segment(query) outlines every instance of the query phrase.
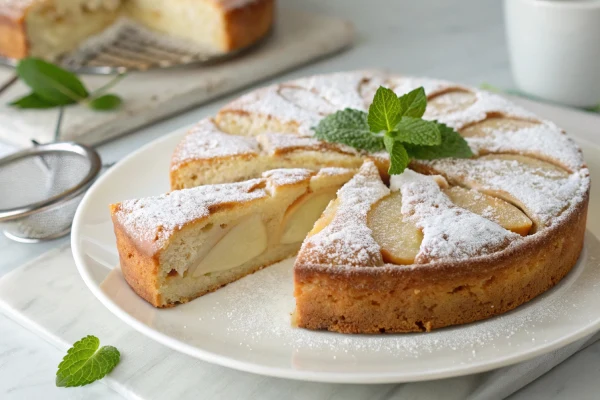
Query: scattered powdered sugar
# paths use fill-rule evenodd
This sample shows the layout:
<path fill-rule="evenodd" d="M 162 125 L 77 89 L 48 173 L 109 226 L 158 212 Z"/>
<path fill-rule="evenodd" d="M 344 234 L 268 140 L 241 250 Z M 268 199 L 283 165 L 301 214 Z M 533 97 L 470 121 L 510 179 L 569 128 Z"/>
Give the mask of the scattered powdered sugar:
<path fill-rule="evenodd" d="M 222 112 L 235 111 L 243 111 L 249 113 L 253 113 L 256 120 L 275 118 L 283 123 L 293 123 L 298 124 L 298 133 L 311 136 L 313 127 L 325 116 L 343 108 L 351 108 L 366 110 L 366 103 L 372 99 L 364 99 L 360 92 L 360 85 L 364 80 L 377 78 L 383 82 L 385 75 L 364 71 L 351 72 L 321 75 L 300 79 L 283 84 L 270 86 L 254 91 L 242 96 L 225 107 Z"/>
<path fill-rule="evenodd" d="M 373 204 L 385 195 L 389 194 L 389 190 L 380 179 L 376 166 L 368 160 L 353 178 L 338 191 L 339 206 L 331 223 L 320 232 L 306 239 L 300 251 L 299 256 L 305 262 L 312 264 L 328 265 L 335 266 L 339 265 L 356 266 L 376 266 L 383 265 L 380 247 L 372 236 L 372 232 L 367 225 L 367 214 Z"/>
<path fill-rule="evenodd" d="M 507 116 L 528 119 L 537 119 L 536 115 L 522 108 L 517 106 L 500 96 L 484 91 L 473 91 L 476 98 L 474 102 L 468 107 L 448 113 L 438 113 L 434 108 L 428 108 L 424 118 L 428 119 L 437 120 L 454 128 L 459 129 L 468 124 L 484 120 L 488 114 L 501 114 Z"/>
<path fill-rule="evenodd" d="M 207 185 L 194 188 L 175 191 L 159 196 L 125 201 L 121 203 L 115 215 L 117 220 L 130 237 L 140 243 L 150 245 L 150 250 L 155 251 L 161 249 L 173 233 L 192 221 L 207 217 L 210 213 L 209 208 L 220 204 L 237 203 L 242 203 L 269 196 L 264 189 L 257 188 L 265 179 L 253 179 L 244 182 L 215 185 Z"/>
<path fill-rule="evenodd" d="M 354 170 L 346 168 L 336 167 L 326 167 L 322 168 L 318 171 L 317 176 L 327 176 L 344 175 L 353 172 Z"/>
<path fill-rule="evenodd" d="M 455 205 L 441 190 L 433 178 L 408 170 L 402 174 L 391 176 L 391 190 L 398 189 L 402 192 L 402 214 L 414 222 L 423 232 L 423 240 L 421 244 L 419 253 L 415 259 L 415 263 L 424 263 L 441 260 L 459 260 L 492 253 L 504 249 L 512 243 L 521 239 L 520 236 L 505 229 L 494 222 Z"/>
<path fill-rule="evenodd" d="M 518 155 L 513 159 L 508 158 L 500 159 L 489 157 L 484 157 L 477 159 L 446 159 L 434 160 L 426 162 L 436 170 L 442 171 L 449 180 L 460 182 L 483 191 L 490 191 L 494 195 L 505 198 L 509 202 L 517 203 L 532 219 L 543 226 L 549 226 L 556 222 L 556 218 L 571 206 L 580 203 L 589 188 L 589 171 L 584 168 L 569 175 L 556 167 L 552 169 L 543 168 L 535 164 L 531 165 L 523 163 Z M 535 162 L 540 163 L 536 160 L 530 159 Z"/>
<path fill-rule="evenodd" d="M 303 181 L 308 181 L 315 173 L 312 171 L 307 169 L 293 168 L 287 169 L 275 169 L 264 172 L 262 175 L 264 178 L 268 179 L 268 187 L 275 187 L 291 185 L 296 184 Z"/>
<path fill-rule="evenodd" d="M 549 122 L 543 122 L 534 126 L 511 131 L 508 131 L 496 129 L 484 128 L 485 136 L 465 138 L 469 145 L 475 153 L 486 152 L 484 153 L 517 152 L 523 154 L 531 154 L 548 158 L 557 162 L 572 171 L 580 169 L 583 165 L 583 159 L 579 148 L 572 139 L 562 132 L 562 130 L 554 124 Z"/>
<path fill-rule="evenodd" d="M 564 333 L 543 329 L 547 326 L 559 322 L 561 327 L 578 326 L 591 323 L 597 317 L 590 315 L 588 320 L 582 317 L 582 312 L 572 313 L 575 301 L 583 309 L 592 309 L 600 287 L 597 283 L 600 278 L 600 258 L 593 259 L 585 253 L 582 260 L 574 267 L 573 271 L 554 288 L 515 310 L 487 320 L 465 325 L 445 328 L 426 333 L 368 335 L 352 335 L 302 329 L 291 327 L 290 317 L 295 305 L 293 294 L 293 259 L 286 260 L 232 283 L 217 291 L 175 308 L 160 310 L 156 324 L 164 320 L 164 330 L 173 331 L 173 325 L 187 325 L 185 341 L 203 349 L 207 348 L 208 331 L 219 336 L 220 346 L 240 346 L 234 357 L 252 360 L 253 353 L 262 355 L 291 357 L 291 364 L 296 368 L 319 371 L 344 370 L 358 363 L 383 366 L 381 360 L 407 360 L 411 362 L 392 364 L 391 368 L 408 372 L 414 369 L 427 370 L 434 359 L 448 366 L 506 356 L 512 346 L 517 351 L 539 349 L 545 345 L 545 340 L 559 339 Z M 597 241 L 594 237 L 588 251 L 597 253 Z M 190 316 L 197 316 L 198 321 L 190 321 Z"/>
<path fill-rule="evenodd" d="M 370 102 L 373 98 L 364 98 L 361 94 L 360 88 L 361 84 L 368 80 L 372 81 L 371 84 L 378 82 L 383 86 L 386 74 L 376 71 L 352 71 L 354 72 L 338 73 L 323 75 L 318 75 L 293 81 L 291 83 L 310 91 L 317 93 L 330 104 L 335 107 L 335 111 L 345 108 L 352 108 L 362 110 L 366 110 L 365 101 Z"/>
<path fill-rule="evenodd" d="M 188 161 L 202 159 L 208 159 L 220 157 L 229 157 L 247 154 L 258 154 L 260 151 L 260 145 L 254 137 L 248 137 L 223 133 L 214 123 L 210 118 L 202 120 L 189 131 L 178 145 L 173 154 L 171 162 L 171 168 L 176 169 L 182 164 Z"/>
<path fill-rule="evenodd" d="M 421 77 L 405 77 L 391 76 L 389 80 L 390 87 L 399 97 L 419 87 L 423 87 L 427 95 L 430 96 L 439 92 L 452 88 L 463 88 L 463 87 L 454 83 L 447 81 Z"/>

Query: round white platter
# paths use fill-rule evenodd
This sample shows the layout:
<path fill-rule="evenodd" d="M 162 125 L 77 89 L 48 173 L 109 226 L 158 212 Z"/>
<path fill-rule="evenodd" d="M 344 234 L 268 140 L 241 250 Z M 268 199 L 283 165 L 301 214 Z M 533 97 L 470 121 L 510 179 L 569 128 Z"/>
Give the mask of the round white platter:
<path fill-rule="evenodd" d="M 156 309 L 134 294 L 124 280 L 118 267 L 118 257 L 108 204 L 127 199 L 159 194 L 169 190 L 168 175 L 170 154 L 185 131 L 178 131 L 149 144 L 117 164 L 96 182 L 83 199 L 75 217 L 72 233 L 72 250 L 80 273 L 88 287 L 105 306 L 127 324 L 156 341 L 188 355 L 213 363 L 253 373 L 300 380 L 349 383 L 370 383 L 403 382 L 434 379 L 476 373 L 523 361 L 561 347 L 600 329 L 600 243 L 591 233 L 587 233 L 585 247 L 576 266 L 566 278 L 553 289 L 513 311 L 489 320 L 427 333 L 387 335 L 347 335 L 298 329 L 290 327 L 290 314 L 293 310 L 292 259 L 274 265 L 191 302 L 171 309 Z"/>

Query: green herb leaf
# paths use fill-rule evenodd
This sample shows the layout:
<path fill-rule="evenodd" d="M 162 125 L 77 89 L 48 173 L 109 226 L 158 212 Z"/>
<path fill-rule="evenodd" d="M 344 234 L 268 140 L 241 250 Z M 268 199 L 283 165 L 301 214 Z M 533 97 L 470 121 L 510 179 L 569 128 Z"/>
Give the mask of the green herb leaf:
<path fill-rule="evenodd" d="M 368 117 L 368 122 L 371 132 L 389 131 L 393 130 L 394 126 L 399 122 L 401 117 L 400 113 L 401 107 L 400 101 L 396 95 L 392 90 L 380 86 L 377 90 L 372 103 L 369 108 Z"/>
<path fill-rule="evenodd" d="M 87 97 L 88 93 L 81 81 L 74 74 L 48 62 L 35 58 L 25 58 L 19 62 L 16 71 L 18 75 L 32 90 L 38 96 L 47 102 L 58 106 L 72 104 L 77 102 Z"/>
<path fill-rule="evenodd" d="M 67 354 L 59 365 L 56 377 L 56 386 L 61 387 L 70 387 L 86 385 L 102 378 L 112 370 L 118 363 L 120 359 L 120 353 L 115 347 L 109 346 L 104 346 L 98 350 L 100 344 L 99 339 L 91 335 L 85 337 L 76 343 L 69 349 Z"/>
<path fill-rule="evenodd" d="M 14 101 L 10 103 L 10 105 L 17 108 L 26 109 L 42 109 L 55 107 L 55 104 L 48 102 L 41 98 L 35 93 L 31 93 Z"/>
<path fill-rule="evenodd" d="M 390 165 L 388 171 L 391 175 L 397 174 L 401 174 L 407 167 L 410 161 L 409 156 L 405 148 L 401 143 L 397 141 L 393 141 L 393 142 L 385 146 L 390 155 Z"/>
<path fill-rule="evenodd" d="M 374 134 L 370 131 L 367 119 L 367 114 L 361 110 L 347 109 L 340 111 L 323 118 L 315 129 L 315 137 L 321 140 L 345 144 L 358 149 L 362 149 L 373 152 L 384 150 L 383 138 Z"/>
<path fill-rule="evenodd" d="M 431 146 L 440 145 L 442 141 L 441 134 L 436 122 L 425 120 L 415 117 L 404 116 L 395 128 L 395 136 L 398 141 L 409 144 Z"/>
<path fill-rule="evenodd" d="M 437 126 L 441 134 L 441 143 L 436 146 L 418 146 L 410 144 L 406 144 L 406 148 L 409 154 L 412 158 L 428 160 L 434 159 L 451 157 L 456 158 L 469 158 L 473 156 L 473 154 L 466 140 L 457 132 L 452 128 L 441 123 L 437 123 Z"/>
<path fill-rule="evenodd" d="M 92 100 L 88 103 L 89 107 L 95 110 L 105 111 L 117 109 L 122 103 L 122 99 L 118 96 L 113 94 L 107 94 L 96 98 Z"/>
<path fill-rule="evenodd" d="M 427 103 L 427 98 L 423 87 L 419 87 L 404 95 L 399 97 L 399 99 L 401 106 L 401 110 L 400 115 L 410 117 L 421 118 L 425 112 Z"/>

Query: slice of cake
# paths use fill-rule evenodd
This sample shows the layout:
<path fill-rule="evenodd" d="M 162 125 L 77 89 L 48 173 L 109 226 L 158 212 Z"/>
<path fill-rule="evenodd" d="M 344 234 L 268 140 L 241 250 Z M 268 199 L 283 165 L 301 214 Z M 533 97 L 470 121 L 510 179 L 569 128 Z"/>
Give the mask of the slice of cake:
<path fill-rule="evenodd" d="M 226 52 L 245 47 L 263 37 L 271 27 L 274 10 L 274 0 L 243 0 L 239 1 L 219 0 L 203 0 L 197 1 L 181 0 L 8 0 L 0 3 L 0 54 L 12 58 L 22 58 L 28 56 L 34 56 L 52 60 L 67 52 L 74 50 L 87 38 L 102 31 L 121 16 L 134 20 L 153 30 L 192 42 L 210 51 L 219 52 Z"/>
<path fill-rule="evenodd" d="M 305 236 L 340 187 L 353 176 L 354 171 L 340 168 L 326 168 L 317 172 L 301 169 L 272 170 L 264 173 L 262 178 L 236 183 L 204 186 L 176 191 L 161 196 L 129 201 L 111 205 L 111 209 L 122 271 L 126 280 L 136 293 L 156 307 L 166 307 L 186 302 L 238 279 L 259 269 L 291 256 L 297 252 Z"/>

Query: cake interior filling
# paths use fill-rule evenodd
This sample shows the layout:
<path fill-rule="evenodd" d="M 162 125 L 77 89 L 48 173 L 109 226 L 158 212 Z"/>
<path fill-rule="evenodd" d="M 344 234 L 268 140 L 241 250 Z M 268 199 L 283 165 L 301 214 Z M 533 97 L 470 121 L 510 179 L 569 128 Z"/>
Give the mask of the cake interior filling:
<path fill-rule="evenodd" d="M 336 197 L 336 188 L 327 188 L 314 192 L 309 190 L 300 196 L 286 209 L 280 222 L 274 223 L 272 218 L 265 218 L 262 214 L 255 213 L 243 216 L 236 220 L 220 224 L 209 223 L 202 227 L 196 238 L 198 250 L 180 274 L 176 271 L 172 271 L 166 275 L 171 278 L 178 276 L 198 278 L 209 277 L 215 273 L 231 270 L 244 265 L 261 256 L 270 249 L 276 249 L 281 246 L 291 246 L 298 248 L 324 211 L 329 203 Z"/>
<path fill-rule="evenodd" d="M 56 0 L 52 2 L 37 2 L 27 14 L 26 25 L 31 55 L 53 60 L 77 48 L 88 38 L 102 32 L 121 17 L 137 22 L 152 30 L 192 42 L 205 47 L 207 51 L 215 51 L 215 43 L 224 43 L 226 39 L 221 28 L 222 20 L 219 9 L 208 2 L 203 2 L 188 0 L 175 3 L 165 0 Z"/>

